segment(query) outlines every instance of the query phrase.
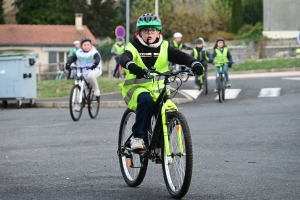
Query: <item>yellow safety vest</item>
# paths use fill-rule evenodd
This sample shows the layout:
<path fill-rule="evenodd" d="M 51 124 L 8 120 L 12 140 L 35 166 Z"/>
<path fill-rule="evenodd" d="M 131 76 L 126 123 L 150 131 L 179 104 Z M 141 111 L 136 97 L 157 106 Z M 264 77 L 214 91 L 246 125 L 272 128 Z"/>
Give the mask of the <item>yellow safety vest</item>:
<path fill-rule="evenodd" d="M 116 50 L 115 54 L 119 55 L 120 54 L 124 53 L 125 49 L 126 48 L 122 45 L 123 46 L 120 46 L 116 44 L 114 44 Z"/>
<path fill-rule="evenodd" d="M 164 87 L 164 77 L 160 77 L 160 80 L 157 80 L 158 77 L 155 78 L 155 80 L 142 78 L 140 79 L 136 79 L 136 75 L 132 74 L 128 70 L 124 68 L 124 72 L 126 73 L 126 80 L 120 86 L 122 90 L 122 96 L 129 108 L 136 111 L 137 105 L 137 99 L 139 94 L 143 92 L 149 92 L 153 98 L 154 101 L 156 101 L 159 95 L 159 91 Z M 163 41 L 160 47 L 160 52 L 157 59 L 155 63 L 156 70 L 162 73 L 168 71 L 168 41 Z M 125 49 L 132 53 L 133 57 L 132 61 L 136 63 L 140 67 L 144 69 L 148 69 L 143 62 L 136 48 L 129 42 Z"/>
<path fill-rule="evenodd" d="M 183 43 L 182 43 L 178 46 L 177 42 L 174 40 L 173 41 L 174 47 L 180 50 L 182 49 L 183 45 Z"/>
<path fill-rule="evenodd" d="M 198 52 L 196 48 L 193 48 L 194 56 L 195 59 L 198 60 Z M 204 52 L 205 59 L 208 60 L 209 60 L 208 55 L 207 57 L 207 52 L 206 51 L 201 51 L 200 54 L 201 56 L 202 52 Z"/>
<path fill-rule="evenodd" d="M 216 67 L 220 67 L 221 65 L 221 64 L 229 62 L 228 57 L 227 59 L 228 50 L 226 46 L 225 48 L 224 46 L 223 51 L 222 53 L 218 48 L 215 49 L 216 55 L 214 59 L 214 62 Z"/>

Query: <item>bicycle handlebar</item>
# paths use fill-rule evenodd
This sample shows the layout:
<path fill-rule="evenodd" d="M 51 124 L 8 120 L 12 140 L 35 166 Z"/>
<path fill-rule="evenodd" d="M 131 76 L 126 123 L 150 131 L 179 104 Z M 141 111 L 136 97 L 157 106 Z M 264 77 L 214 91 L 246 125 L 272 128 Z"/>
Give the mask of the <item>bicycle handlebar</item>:
<path fill-rule="evenodd" d="M 180 70 L 175 72 L 169 71 L 161 73 L 162 72 L 156 71 L 156 69 L 157 68 L 153 67 L 152 68 L 147 70 L 147 72 L 145 76 L 146 79 L 151 79 L 155 77 L 150 74 L 151 73 L 155 73 L 159 75 L 160 76 L 165 76 L 169 78 L 169 77 L 178 75 L 180 73 L 184 72 L 188 72 L 189 77 L 190 76 L 194 76 L 194 74 L 191 69 L 185 70 Z"/>

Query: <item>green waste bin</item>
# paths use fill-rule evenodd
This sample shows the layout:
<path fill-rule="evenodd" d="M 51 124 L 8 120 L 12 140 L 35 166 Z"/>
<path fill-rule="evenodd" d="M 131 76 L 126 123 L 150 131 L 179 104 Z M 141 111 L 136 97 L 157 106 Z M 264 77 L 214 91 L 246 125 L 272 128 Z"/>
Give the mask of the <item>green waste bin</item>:
<path fill-rule="evenodd" d="M 3 102 L 3 106 L 7 108 L 7 100 L 17 100 L 17 108 L 21 108 L 22 100 L 29 99 L 30 107 L 33 107 L 36 96 L 37 85 L 36 82 L 36 59 L 38 58 L 38 54 L 32 54 L 18 53 L 20 54 L 14 53 L 16 54 L 0 54 L 0 98 Z"/>

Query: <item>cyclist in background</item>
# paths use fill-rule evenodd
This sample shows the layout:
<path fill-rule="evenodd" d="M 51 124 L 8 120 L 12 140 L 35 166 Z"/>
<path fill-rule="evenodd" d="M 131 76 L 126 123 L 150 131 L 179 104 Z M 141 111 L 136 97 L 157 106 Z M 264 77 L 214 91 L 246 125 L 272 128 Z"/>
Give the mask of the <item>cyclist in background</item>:
<path fill-rule="evenodd" d="M 214 63 L 216 67 L 216 87 L 214 90 L 214 92 L 218 92 L 217 87 L 217 75 L 218 75 L 220 71 L 220 67 L 223 63 L 227 63 L 223 66 L 223 70 L 225 75 L 226 84 L 226 87 L 231 87 L 231 86 L 228 73 L 228 67 L 231 68 L 231 64 L 227 64 L 228 62 L 232 62 L 232 57 L 226 45 L 225 46 L 225 42 L 224 38 L 220 37 L 216 39 L 216 41 L 213 52 L 210 57 L 210 63 L 214 62 Z"/>
<path fill-rule="evenodd" d="M 117 72 L 119 67 L 120 59 L 121 54 L 123 54 L 125 49 L 124 44 L 123 46 L 124 39 L 120 37 L 117 37 L 116 40 L 115 44 L 112 46 L 111 53 L 114 57 L 115 55 L 116 65 L 116 66 L 114 70 L 113 75 L 115 77 L 117 77 Z"/>
<path fill-rule="evenodd" d="M 100 97 L 100 92 L 98 84 L 97 79 L 102 73 L 102 62 L 100 53 L 92 46 L 91 39 L 87 37 L 83 37 L 80 42 L 81 48 L 76 51 L 68 60 L 66 64 L 66 69 L 70 69 L 71 63 L 75 62 L 76 60 L 78 63 L 77 74 L 81 73 L 80 72 L 80 68 L 83 68 L 82 73 L 84 77 L 92 86 L 94 93 L 95 97 Z M 91 67 L 91 69 L 86 69 L 82 67 Z"/>
<path fill-rule="evenodd" d="M 176 32 L 173 36 L 173 40 L 170 44 L 170 46 L 171 46 L 177 49 L 182 50 L 182 49 L 187 50 L 192 50 L 192 48 L 185 45 L 182 40 L 183 35 L 179 32 Z"/>
<path fill-rule="evenodd" d="M 68 58 L 72 56 L 80 47 L 80 41 L 77 40 L 73 42 L 74 46 L 74 47 L 71 48 L 68 55 Z M 76 74 L 76 72 L 75 70 L 73 74 L 72 70 L 68 70 L 68 74 L 67 79 L 69 79 L 73 78 L 75 72 Z M 76 64 L 76 63 L 72 63 L 72 67 L 77 65 Z"/>
<path fill-rule="evenodd" d="M 160 80 L 158 82 L 144 78 L 147 70 L 153 66 L 155 66 L 157 71 L 162 73 L 168 71 L 168 61 L 186 65 L 191 67 L 194 73 L 201 75 L 202 73 L 202 65 L 195 59 L 189 55 L 173 47 L 169 46 L 169 43 L 163 39 L 161 32 L 162 28 L 161 20 L 155 14 L 148 13 L 139 17 L 136 24 L 136 28 L 137 32 L 135 33 L 132 41 L 126 46 L 125 50 L 120 59 L 120 63 L 126 73 L 126 81 L 121 85 L 122 91 L 122 96 L 127 104 L 129 109 L 136 111 L 136 121 L 132 128 L 134 138 L 131 141 L 131 149 L 135 150 L 138 149 L 144 149 L 144 138 L 146 137 L 151 121 L 151 114 L 153 106 L 159 95 L 158 89 L 163 87 L 164 80 Z M 161 144 L 157 144 L 157 148 L 155 152 L 158 154 L 160 153 Z"/>
<path fill-rule="evenodd" d="M 206 47 L 203 46 L 203 39 L 201 40 L 200 38 L 195 41 L 195 43 L 196 47 L 194 48 L 190 55 L 200 62 L 203 66 L 204 67 L 204 71 L 207 71 L 207 65 L 208 65 L 207 61 L 209 61 L 210 54 L 209 53 L 206 48 Z M 198 75 L 195 75 L 195 81 L 194 88 L 197 89 L 199 88 L 199 82 Z"/>

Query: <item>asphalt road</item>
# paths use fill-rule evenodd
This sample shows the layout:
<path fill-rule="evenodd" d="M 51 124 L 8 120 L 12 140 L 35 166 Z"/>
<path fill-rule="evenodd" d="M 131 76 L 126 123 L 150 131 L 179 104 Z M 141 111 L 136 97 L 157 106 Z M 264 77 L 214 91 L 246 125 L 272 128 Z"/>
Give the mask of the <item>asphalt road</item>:
<path fill-rule="evenodd" d="M 300 199 L 300 102 L 300 81 L 275 77 L 271 78 L 255 78 L 231 79 L 232 89 L 241 88 L 239 95 L 234 99 L 226 100 L 220 104 L 213 98 L 217 97 L 213 92 L 213 80 L 210 80 L 210 90 L 208 95 L 201 94 L 193 103 L 178 105 L 179 109 L 188 119 L 193 141 L 194 159 L 193 177 L 190 189 L 184 199 Z M 119 123 L 124 109 L 101 109 L 97 119 L 90 119 L 86 108 L 80 122 L 73 122 L 70 117 L 68 109 L 59 109 L 25 108 L 20 110 L 16 109 L 0 110 L 0 199 L 170 199 L 162 175 L 161 165 L 149 164 L 148 171 L 143 183 L 137 188 L 129 188 L 122 178 L 117 157 L 117 139 Z M 281 87 L 280 96 L 274 97 L 258 98 L 260 88 Z M 192 87 L 193 82 L 188 82 L 182 87 L 187 89 Z"/>

